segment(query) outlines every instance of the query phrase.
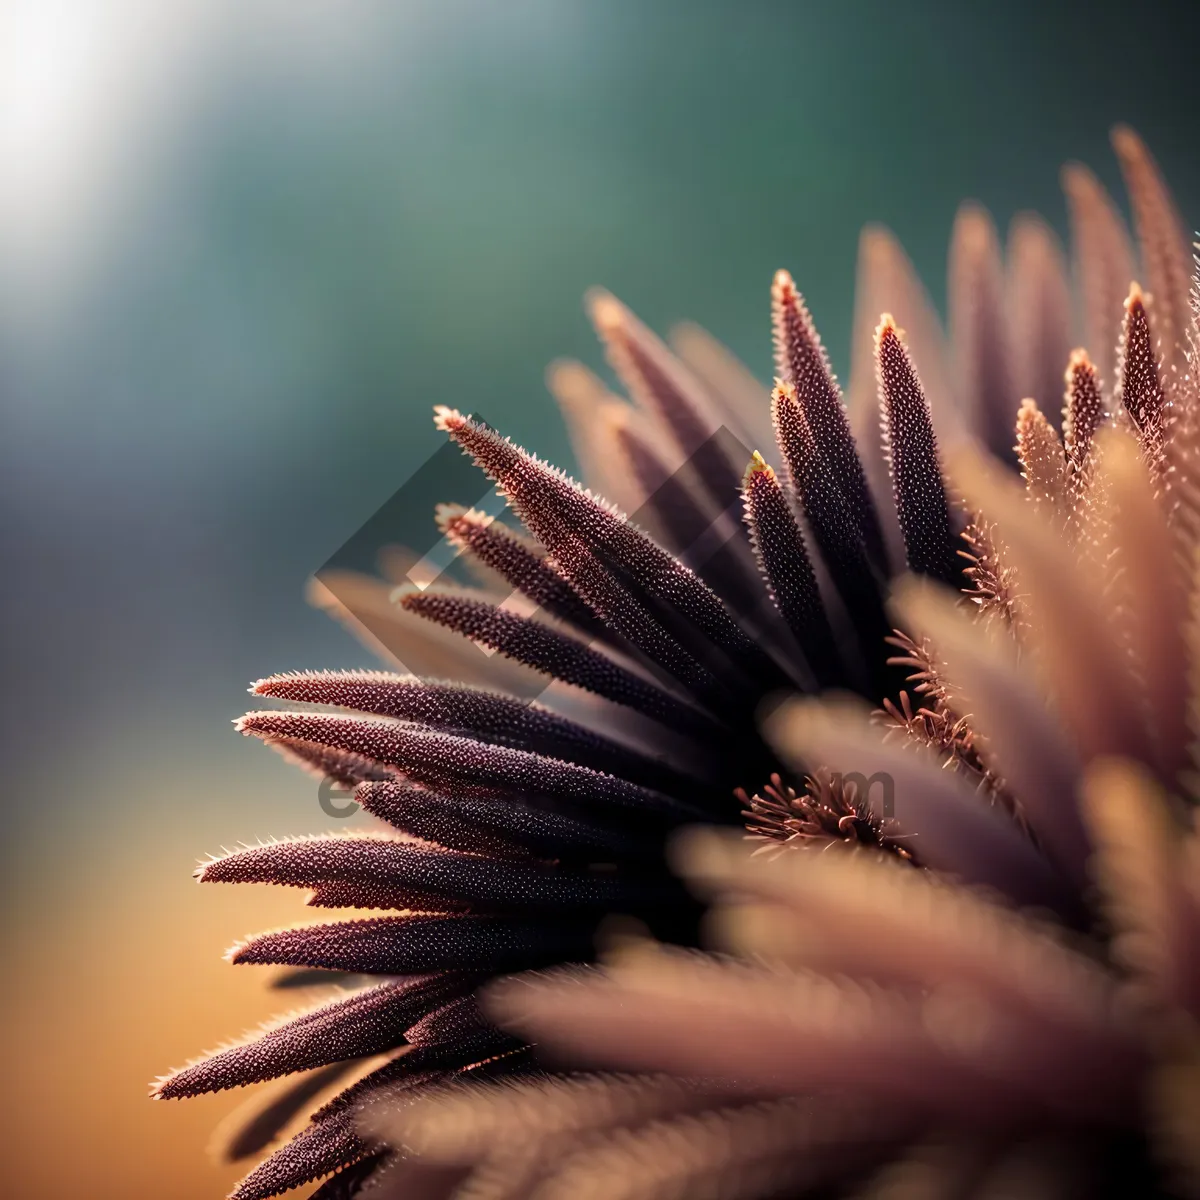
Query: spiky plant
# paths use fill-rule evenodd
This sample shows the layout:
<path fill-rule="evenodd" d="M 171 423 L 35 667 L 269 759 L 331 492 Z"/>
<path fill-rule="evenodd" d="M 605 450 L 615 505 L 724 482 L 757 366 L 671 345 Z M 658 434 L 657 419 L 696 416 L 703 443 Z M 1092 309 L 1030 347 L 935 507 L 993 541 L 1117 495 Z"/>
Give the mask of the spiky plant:
<path fill-rule="evenodd" d="M 911 576 L 893 584 L 890 610 L 909 633 L 892 639 L 924 707 L 890 705 L 877 714 L 844 697 L 790 701 L 766 718 L 766 735 L 797 779 L 815 763 L 853 769 L 892 787 L 889 835 L 861 837 L 863 797 L 838 795 L 825 769 L 800 793 L 777 780 L 751 805 L 751 832 L 777 849 L 764 857 L 728 834 L 694 833 L 679 845 L 679 867 L 715 903 L 709 930 L 723 956 L 633 942 L 602 969 L 571 968 L 494 985 L 487 1011 L 563 1065 L 605 1067 L 635 1074 L 535 1076 L 501 1085 L 453 1084 L 367 1114 L 364 1127 L 408 1151 L 410 1167 L 460 1171 L 466 1195 L 744 1198 L 834 1192 L 865 1197 L 1200 1195 L 1200 696 L 1200 574 L 1196 436 L 1200 397 L 1195 374 L 1170 370 L 1147 298 L 1135 283 L 1127 299 L 1110 416 L 1094 368 L 1077 352 L 1069 363 L 1062 438 L 1031 399 L 1019 406 L 1015 435 L 1024 488 L 976 449 L 948 456 L 953 491 L 977 518 L 972 589 L 965 595 Z M 1174 314 L 1192 357 L 1200 346 L 1200 287 L 1191 314 Z"/>
<path fill-rule="evenodd" d="M 726 1081 L 700 1093 L 667 1080 L 510 1082 L 497 1111 L 522 1098 L 544 1115 L 524 1132 L 477 1142 L 484 1154 L 415 1157 L 357 1124 L 358 1109 L 444 1103 L 446 1087 L 533 1072 L 528 1043 L 489 1022 L 472 997 L 489 976 L 590 958 L 599 917 L 619 912 L 668 942 L 691 943 L 697 909 L 663 864 L 663 843 L 683 823 L 737 824 L 747 804 L 755 831 L 780 845 L 841 840 L 885 855 L 918 880 L 942 870 L 1085 925 L 1077 862 L 1060 863 L 1051 833 L 1038 825 L 1013 763 L 998 760 L 941 669 L 941 629 L 898 636 L 885 611 L 890 580 L 903 571 L 965 591 L 1001 635 L 1040 646 L 1020 538 L 985 506 L 961 506 L 943 480 L 935 422 L 952 445 L 972 430 L 1003 451 L 1020 389 L 1048 403 L 1070 343 L 1068 291 L 1051 235 L 1031 218 L 1015 223 L 1007 280 L 987 218 L 966 208 L 954 231 L 951 283 L 956 387 L 943 383 L 936 325 L 893 242 L 877 230 L 864 237 L 856 372 L 847 409 L 804 302 L 785 271 L 771 289 L 778 382 L 769 397 L 704 333 L 684 329 L 673 354 L 608 294 L 593 295 L 590 313 L 633 404 L 612 397 L 578 364 L 551 373 L 590 479 L 622 505 L 618 509 L 458 410 L 438 409 L 437 422 L 495 483 L 529 536 L 457 506 L 438 511 L 441 529 L 491 581 L 481 590 L 402 587 L 385 608 L 380 585 L 358 580 L 337 602 L 384 644 L 402 628 L 404 656 L 469 683 L 374 672 L 313 672 L 276 676 L 253 685 L 255 694 L 329 710 L 253 712 L 238 724 L 291 759 L 347 785 L 387 832 L 290 840 L 241 850 L 203 865 L 201 880 L 308 886 L 314 904 L 376 913 L 264 934 L 235 947 L 232 961 L 277 964 L 366 985 L 161 1079 L 155 1094 L 174 1098 L 302 1073 L 250 1112 L 227 1140 L 235 1157 L 266 1148 L 321 1089 L 341 1086 L 298 1133 L 251 1172 L 234 1194 L 252 1200 L 329 1175 L 316 1197 L 409 1187 L 437 1196 L 464 1186 L 517 1195 L 546 1174 L 546 1159 L 597 1122 L 621 1127 L 699 1109 L 682 1143 L 677 1181 L 696 1173 L 698 1139 L 729 1151 L 722 1168 L 755 1180 L 809 1104 L 781 1088 L 779 1103 L 711 1110 Z M 1136 292 L 1127 306 L 1117 388 L 1182 554 L 1192 538 L 1191 409 L 1181 350 L 1178 221 L 1146 151 L 1124 130 L 1118 134 L 1156 309 Z M 1065 558 L 1101 562 L 1127 613 L 1147 592 L 1119 570 L 1112 485 L 1094 446 L 1106 396 L 1089 361 L 1074 357 L 1062 449 L 1036 409 L 1022 409 L 1021 463 Z M 887 820 L 829 768 L 863 769 L 817 745 L 778 754 L 757 727 L 767 697 L 835 688 L 883 705 L 897 731 L 951 768 Z M 1107 345 L 1121 321 L 1115 283 L 1132 260 L 1119 216 L 1088 173 L 1067 172 L 1089 337 Z M 1137 621 L 1125 621 L 1109 674 L 1120 719 L 1147 722 L 1160 658 L 1144 659 Z M 805 1117 L 818 1140 L 876 1114 L 855 1096 Z M 551 684 L 533 703 L 470 683 L 527 680 L 532 672 Z M 907 326 L 927 380 L 923 387 L 896 320 L 878 314 L 882 298 Z M 902 686 L 906 661 L 917 664 L 919 709 Z M 882 421 L 882 439 L 861 436 L 873 413 Z M 893 503 L 875 502 L 885 476 Z M 969 802 L 952 790 L 971 780 Z"/>

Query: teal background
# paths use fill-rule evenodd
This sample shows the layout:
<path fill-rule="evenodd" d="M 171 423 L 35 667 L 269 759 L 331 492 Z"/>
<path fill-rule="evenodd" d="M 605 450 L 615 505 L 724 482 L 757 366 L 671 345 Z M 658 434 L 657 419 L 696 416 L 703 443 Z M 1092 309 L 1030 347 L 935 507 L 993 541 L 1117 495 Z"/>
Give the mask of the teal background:
<path fill-rule="evenodd" d="M 980 198 L 1004 226 L 1019 208 L 1036 208 L 1065 231 L 1056 172 L 1071 157 L 1087 161 L 1124 202 L 1106 134 L 1117 119 L 1134 125 L 1155 152 L 1189 221 L 1200 221 L 1194 6 L 901 3 L 564 3 L 347 3 L 340 20 L 355 27 L 348 67 L 335 50 L 301 72 L 241 44 L 236 24 L 206 66 L 190 109 L 152 158 L 130 160 L 135 180 L 87 273 L 53 303 L 33 305 L 18 273 L 0 277 L 0 481 L 6 568 L 4 884 L 12 949 L 36 993 L 75 977 L 64 946 L 140 937 L 139 917 L 171 904 L 194 920 L 205 902 L 187 878 L 197 856 L 241 839 L 324 828 L 314 788 L 229 729 L 250 679 L 280 669 L 369 664 L 369 655 L 300 598 L 304 582 L 438 444 L 429 411 L 438 402 L 476 410 L 532 448 L 563 462 L 569 453 L 541 372 L 562 353 L 602 364 L 579 302 L 588 285 L 605 284 L 657 329 L 690 316 L 721 337 L 764 379 L 769 371 L 768 287 L 774 269 L 787 265 L 805 291 L 839 372 L 846 372 L 857 232 L 874 219 L 897 232 L 940 305 L 950 222 L 960 199 Z M 135 1064 L 132 1076 L 91 1081 L 141 1121 L 141 1081 L 227 1033 L 199 1018 L 175 1031 L 168 1000 L 145 1014 L 146 977 L 112 974 L 99 954 L 86 969 L 123 1002 L 92 1036 L 143 1040 L 152 1025 L 168 1061 Z M 127 1158 L 100 1153 L 88 1166 L 93 1195 L 141 1178 Z M 188 951 L 211 956 L 243 929 L 236 921 Z M 168 1152 L 178 1109 L 152 1118 Z M 65 1195 L 32 1175 L 24 1195 Z M 69 1113 L 69 1086 L 44 1100 Z M 220 1194 L 201 1172 L 195 1194 Z M 162 948 L 147 940 L 142 965 Z"/>

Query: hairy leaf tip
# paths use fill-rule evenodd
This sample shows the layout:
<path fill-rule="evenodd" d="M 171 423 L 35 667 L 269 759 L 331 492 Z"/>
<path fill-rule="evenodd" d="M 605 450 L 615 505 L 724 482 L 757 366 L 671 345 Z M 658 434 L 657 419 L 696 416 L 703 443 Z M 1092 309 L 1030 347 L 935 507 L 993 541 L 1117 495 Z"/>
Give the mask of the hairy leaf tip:
<path fill-rule="evenodd" d="M 759 451 L 755 450 L 747 467 L 744 477 L 744 483 L 749 483 L 755 475 L 764 475 L 774 479 L 775 471 L 765 460 Z"/>
<path fill-rule="evenodd" d="M 603 288 L 594 288 L 589 290 L 585 298 L 585 304 L 588 316 L 601 334 L 619 332 L 625 325 L 626 310 L 619 300 Z"/>
<path fill-rule="evenodd" d="M 1132 310 L 1136 306 L 1144 307 L 1147 299 L 1147 296 L 1138 282 L 1134 280 L 1130 282 L 1128 295 L 1124 302 L 1124 307 L 1127 312 Z"/>
<path fill-rule="evenodd" d="M 904 337 L 904 331 L 898 327 L 892 314 L 886 312 L 881 314 L 880 320 L 875 331 L 875 336 L 878 343 L 886 337 L 891 336 L 899 339 Z"/>
<path fill-rule="evenodd" d="M 438 405 L 433 408 L 435 427 L 440 431 L 450 433 L 460 430 L 469 424 L 469 419 L 458 410 L 445 405 Z"/>

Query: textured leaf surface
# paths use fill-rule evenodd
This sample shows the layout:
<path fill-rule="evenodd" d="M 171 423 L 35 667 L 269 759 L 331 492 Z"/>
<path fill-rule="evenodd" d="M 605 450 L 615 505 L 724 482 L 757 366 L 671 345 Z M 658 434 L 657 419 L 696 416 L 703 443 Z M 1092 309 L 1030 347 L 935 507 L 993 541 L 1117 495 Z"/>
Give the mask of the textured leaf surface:
<path fill-rule="evenodd" d="M 375 974 L 404 974 L 433 971 L 508 971 L 549 961 L 588 958 L 592 951 L 591 929 L 577 924 L 472 916 L 414 916 L 378 917 L 263 933 L 235 946 L 230 953 L 230 962 L 285 965 L 310 965 Z"/>

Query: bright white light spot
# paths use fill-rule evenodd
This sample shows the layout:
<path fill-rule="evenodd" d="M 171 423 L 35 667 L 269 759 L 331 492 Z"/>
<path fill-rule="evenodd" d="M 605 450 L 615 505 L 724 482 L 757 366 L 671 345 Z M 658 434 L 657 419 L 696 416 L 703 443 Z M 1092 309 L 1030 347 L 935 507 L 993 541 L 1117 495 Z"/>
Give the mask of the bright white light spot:
<path fill-rule="evenodd" d="M 249 59 L 257 68 L 282 59 L 287 74 L 298 75 L 354 66 L 355 50 L 371 43 L 387 10 L 373 0 L 356 6 L 322 0 L 60 0 L 4 0 L 0 7 L 0 287 L 19 295 L 26 310 L 65 299 L 115 238 L 136 228 L 136 205 L 163 183 L 163 148 L 178 147 L 205 101 L 221 94 L 233 64 Z"/>

